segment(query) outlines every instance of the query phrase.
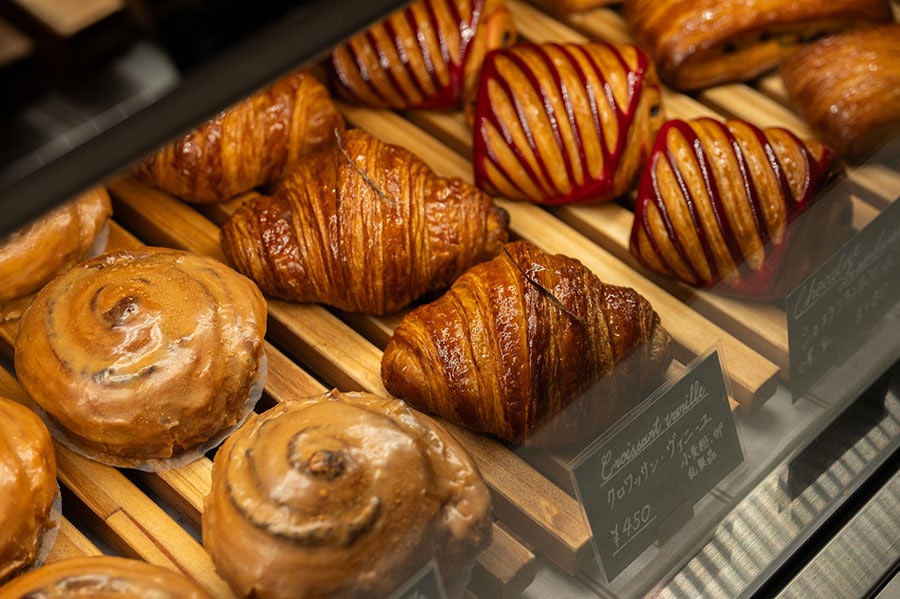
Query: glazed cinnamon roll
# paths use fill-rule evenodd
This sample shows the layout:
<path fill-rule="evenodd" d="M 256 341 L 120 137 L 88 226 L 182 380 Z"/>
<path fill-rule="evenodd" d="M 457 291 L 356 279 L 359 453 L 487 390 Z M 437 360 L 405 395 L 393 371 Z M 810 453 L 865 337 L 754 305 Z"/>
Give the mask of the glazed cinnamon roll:
<path fill-rule="evenodd" d="M 490 542 L 490 496 L 475 464 L 454 438 L 435 422 L 414 413 L 404 402 L 364 393 L 334 393 L 283 404 L 253 416 L 223 444 L 216 455 L 202 522 L 203 541 L 221 574 L 239 597 L 299 599 L 315 597 L 386 597 L 434 557 L 451 594 L 463 591 L 476 554 Z"/>
<path fill-rule="evenodd" d="M 52 432 L 62 442 L 88 456 L 111 465 L 150 469 L 171 466 L 196 457 L 242 421 L 259 397 L 265 372 L 263 345 L 266 322 L 266 302 L 254 283 L 212 258 L 164 248 L 140 247 L 108 253 L 82 263 L 43 288 L 22 318 L 15 348 L 15 366 L 22 386 L 39 406 Z"/>
<path fill-rule="evenodd" d="M 520 44 L 491 52 L 485 61 L 479 84 L 473 119 L 473 162 L 476 185 L 491 193 L 542 204 L 605 201 L 623 194 L 633 185 L 647 157 L 655 134 L 663 120 L 660 89 L 653 65 L 645 52 L 633 45 L 619 45 L 598 41 L 584 44 Z"/>
<path fill-rule="evenodd" d="M 87 191 L 29 224 L 13 232 L 0 242 L 0 311 L 7 317 L 18 316 L 25 306 L 15 306 L 13 300 L 27 297 L 26 306 L 32 294 L 58 274 L 89 257 L 105 250 L 108 237 L 108 225 L 112 212 L 112 206 L 106 187 L 98 186 Z"/>
<path fill-rule="evenodd" d="M 66 559 L 46 565 L 25 574 L 0 587 L 0 597 L 7 599 L 43 598 L 64 599 L 86 598 L 99 599 L 213 599 L 204 589 L 183 575 L 172 570 L 136 559 L 108 556 L 92 556 Z"/>
<path fill-rule="evenodd" d="M 55 453 L 50 433 L 39 417 L 32 410 L 0 396 L 0 583 L 35 565 L 42 556 L 47 553 L 58 531 L 54 508 L 58 494 Z"/>
<path fill-rule="evenodd" d="M 791 2 L 780 0 L 624 0 L 624 14 L 638 45 L 647 49 L 653 57 L 662 80 L 672 86 L 684 90 L 695 90 L 722 83 L 750 80 L 777 66 L 792 51 L 824 35 L 859 27 L 888 22 L 893 18 L 889 0 L 795 0 Z"/>

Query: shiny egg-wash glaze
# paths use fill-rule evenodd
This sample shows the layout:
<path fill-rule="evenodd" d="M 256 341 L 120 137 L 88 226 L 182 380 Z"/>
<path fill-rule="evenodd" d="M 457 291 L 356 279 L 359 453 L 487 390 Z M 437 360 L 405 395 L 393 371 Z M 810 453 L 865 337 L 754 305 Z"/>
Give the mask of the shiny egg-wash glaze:
<path fill-rule="evenodd" d="M 482 71 L 474 116 L 473 160 L 476 186 L 515 199 L 524 199 L 543 204 L 554 204 L 609 200 L 625 192 L 634 182 L 648 154 L 655 133 L 662 121 L 660 91 L 653 66 L 645 52 L 634 46 L 598 42 L 586 44 L 519 44 L 489 53 Z"/>

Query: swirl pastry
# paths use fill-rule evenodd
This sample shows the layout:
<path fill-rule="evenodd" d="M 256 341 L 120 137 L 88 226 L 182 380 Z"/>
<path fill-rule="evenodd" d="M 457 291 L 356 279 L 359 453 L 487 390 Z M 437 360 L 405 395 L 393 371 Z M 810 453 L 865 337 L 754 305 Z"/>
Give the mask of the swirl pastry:
<path fill-rule="evenodd" d="M 43 412 L 54 436 L 87 456 L 112 465 L 149 469 L 171 466 L 197 457 L 242 420 L 259 397 L 265 372 L 263 345 L 266 322 L 266 302 L 254 283 L 214 259 L 165 248 L 139 247 L 105 254 L 82 263 L 45 286 L 21 318 L 14 359 L 19 381 Z"/>
<path fill-rule="evenodd" d="M 107 599 L 213 599 L 205 590 L 183 575 L 167 568 L 135 559 L 109 556 L 92 556 L 66 559 L 42 566 L 15 579 L 0 588 L 0 599 L 48 598 L 59 599 L 75 598 Z"/>
<path fill-rule="evenodd" d="M 750 80 L 779 65 L 785 56 L 797 48 L 823 35 L 858 27 L 892 21 L 890 0 L 795 0 L 791 2 L 780 0 L 626 0 L 623 4 L 624 14 L 638 45 L 648 50 L 656 63 L 661 79 L 668 84 L 681 90 L 695 90 L 723 83 Z"/>
<path fill-rule="evenodd" d="M 349 101 L 370 106 L 397 109 L 457 109 L 473 93 L 484 56 L 490 50 L 510 43 L 515 37 L 515 30 L 506 0 L 416 0 L 380 23 L 358 34 L 332 51 L 330 64 L 335 91 Z"/>
<path fill-rule="evenodd" d="M 221 575 L 240 597 L 299 599 L 315 597 L 386 597 L 434 557 L 444 580 L 466 584 L 476 556 L 491 539 L 490 494 L 470 456 L 440 425 L 415 413 L 402 402 L 365 393 L 332 393 L 283 404 L 254 415 L 222 445 L 214 460 L 211 491 L 207 497 L 202 522 L 203 540 Z"/>
<path fill-rule="evenodd" d="M 0 304 L 4 304 L 8 315 L 11 301 L 34 293 L 55 276 L 87 258 L 104 250 L 106 246 L 108 225 L 112 212 L 111 202 L 106 187 L 98 186 L 87 191 L 26 226 L 15 231 L 0 242 L 0 279 L 3 283 L 0 287 Z"/>
<path fill-rule="evenodd" d="M 55 536 L 56 530 L 51 516 L 58 491 L 56 479 L 56 458 L 50 433 L 37 415 L 28 408 L 0 396 L 0 583 L 33 566 Z"/>
<path fill-rule="evenodd" d="M 632 45 L 617 45 L 599 41 L 583 44 L 519 44 L 489 53 L 482 71 L 474 113 L 473 163 L 476 185 L 490 193 L 497 193 L 509 198 L 548 204 L 609 200 L 624 193 L 633 185 L 648 154 L 655 134 L 663 120 L 660 90 L 653 65 L 643 51 Z"/>
<path fill-rule="evenodd" d="M 632 289 L 604 284 L 576 258 L 546 254 L 525 240 L 508 244 L 494 260 L 472 267 L 439 299 L 410 311 L 396 328 L 383 354 L 382 377 L 386 390 L 414 406 L 479 432 L 487 432 L 512 443 L 546 447 L 572 444 L 600 432 L 637 404 L 641 393 L 659 381 L 672 359 L 671 339 L 648 301 Z"/>
<path fill-rule="evenodd" d="M 284 77 L 219 114 L 181 138 L 161 148 L 138 165 L 135 172 L 141 179 L 189 202 L 208 203 L 222 201 L 252 189 L 274 183 L 293 167 L 302 155 L 333 145 L 334 129 L 344 127 L 343 118 L 324 85 L 308 72 L 300 71 Z"/>
<path fill-rule="evenodd" d="M 809 208 L 829 180 L 840 173 L 832 151 L 816 140 L 802 140 L 783 128 L 760 129 L 739 119 L 725 122 L 704 118 L 686 122 L 678 120 L 668 121 L 660 131 L 638 189 L 629 249 L 645 267 L 695 286 L 710 287 L 735 296 L 763 299 L 779 298 L 797 279 L 787 275 L 788 270 L 802 273 L 804 261 L 835 247 L 846 203 L 833 203 L 837 210 L 828 210 L 827 224 L 817 221 L 814 243 L 802 250 L 793 243 L 797 230 L 790 224 Z"/>
<path fill-rule="evenodd" d="M 240 207 L 221 229 L 222 249 L 239 271 L 251 276 L 269 296 L 301 302 L 321 302 L 346 311 L 380 314 L 396 311 L 428 292 L 444 289 L 471 264 L 493 257 L 508 237 L 508 215 L 485 194 L 460 179 L 438 177 L 428 166 L 404 148 L 384 143 L 357 129 L 349 131 L 338 146 L 306 158 L 271 196 L 263 196 Z"/>
<path fill-rule="evenodd" d="M 826 37 L 792 54 L 782 64 L 781 73 L 789 99 L 820 137 L 846 159 L 858 163 L 900 132 L 900 22 L 850 31 Z"/>

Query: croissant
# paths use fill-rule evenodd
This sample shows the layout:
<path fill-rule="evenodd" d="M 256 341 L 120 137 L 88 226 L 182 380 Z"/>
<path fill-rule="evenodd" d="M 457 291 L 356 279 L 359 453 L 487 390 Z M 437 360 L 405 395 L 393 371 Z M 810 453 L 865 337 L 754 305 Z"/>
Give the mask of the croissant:
<path fill-rule="evenodd" d="M 380 314 L 396 311 L 429 292 L 443 290 L 470 265 L 493 257 L 508 238 L 508 214 L 477 188 L 459 179 L 440 177 L 407 149 L 385 143 L 355 128 L 346 133 L 339 145 L 307 158 L 285 179 L 272 196 L 262 196 L 241 206 L 221 228 L 221 243 L 225 253 L 238 270 L 253 279 L 269 296 L 301 302 L 324 303 L 346 311 Z"/>
<path fill-rule="evenodd" d="M 850 31 L 823 38 L 786 58 L 780 69 L 789 100 L 821 138 L 849 161 L 859 162 L 900 133 L 900 22 Z"/>
<path fill-rule="evenodd" d="M 216 456 L 202 521 L 203 541 L 221 575 L 239 596 L 260 599 L 302 599 L 318 597 L 371 598 L 389 597 L 433 557 L 452 597 L 462 596 L 478 553 L 491 542 L 490 493 L 475 463 L 462 446 L 439 424 L 418 414 L 401 401 L 365 393 L 332 393 L 286 402 L 252 418 L 226 441 Z"/>
<path fill-rule="evenodd" d="M 158 187 L 189 202 L 208 203 L 222 201 L 249 190 L 275 182 L 305 154 L 333 144 L 335 127 L 344 128 L 343 117 L 332 100 L 326 87 L 308 72 L 300 71 L 286 76 L 222 112 L 181 138 L 161 148 L 137 166 L 135 172 L 144 182 Z"/>
<path fill-rule="evenodd" d="M 498 193 L 511 199 L 524 199 L 543 204 L 609 200 L 624 193 L 633 185 L 648 154 L 655 134 L 663 120 L 660 89 L 654 67 L 647 54 L 635 46 L 598 41 L 584 44 L 519 44 L 491 52 L 486 59 L 479 83 L 474 112 L 473 164 L 476 184 L 490 193 Z"/>
<path fill-rule="evenodd" d="M 817 200 L 825 186 L 842 172 L 832 150 L 815 140 L 803 140 L 782 128 L 762 129 L 737 119 L 723 122 L 706 117 L 691 121 L 669 120 L 660 130 L 650 159 L 638 185 L 629 249 L 645 267 L 695 286 L 710 287 L 735 296 L 763 299 L 780 297 L 804 270 L 803 263 L 835 248 L 842 223 L 846 223 L 848 202 L 831 202 L 823 220 L 802 218 L 817 223 L 810 248 L 796 246 L 797 229 L 788 226 Z"/>
<path fill-rule="evenodd" d="M 524 240 L 506 244 L 502 253 L 492 260 L 472 267 L 442 296 L 409 312 L 396 328 L 384 352 L 381 369 L 384 386 L 393 395 L 422 410 L 479 432 L 489 433 L 509 442 L 544 447 L 560 446 L 582 440 L 605 429 L 636 404 L 642 392 L 658 381 L 672 360 L 671 339 L 649 302 L 632 289 L 604 284 L 578 260 L 561 255 L 548 255 Z"/>
<path fill-rule="evenodd" d="M 663 81 L 680 90 L 695 90 L 722 83 L 750 80 L 777 66 L 792 50 L 827 34 L 862 26 L 888 22 L 893 19 L 890 0 L 795 0 L 788 2 L 781 0 L 626 0 L 623 4 L 624 15 L 637 43 L 652 55 Z"/>
<path fill-rule="evenodd" d="M 454 109 L 473 94 L 479 71 L 485 55 L 489 50 L 511 43 L 516 34 L 510 10 L 505 0 L 416 0 L 332 51 L 329 64 L 333 86 L 337 93 L 349 101 L 370 106 L 397 109 Z"/>

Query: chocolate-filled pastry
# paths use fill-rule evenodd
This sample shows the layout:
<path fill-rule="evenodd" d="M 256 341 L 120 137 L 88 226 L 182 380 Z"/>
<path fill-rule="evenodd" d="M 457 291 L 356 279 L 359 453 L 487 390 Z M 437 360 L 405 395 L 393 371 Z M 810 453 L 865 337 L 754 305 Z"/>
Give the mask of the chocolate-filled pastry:
<path fill-rule="evenodd" d="M 465 450 L 440 424 L 414 412 L 402 401 L 365 393 L 331 393 L 281 404 L 252 417 L 217 451 L 202 521 L 202 538 L 220 574 L 239 596 L 260 599 L 303 599 L 317 597 L 378 598 L 388 596 L 433 558 L 451 596 L 459 596 L 466 587 L 476 556 L 491 540 L 490 494 L 476 466 Z"/>
<path fill-rule="evenodd" d="M 183 575 L 167 568 L 135 559 L 103 555 L 69 558 L 42 566 L 15 579 L 0 588 L 0 597 L 7 599 L 45 598 L 50 599 L 213 599 L 204 589 Z"/>
<path fill-rule="evenodd" d="M 747 298 L 770 299 L 780 297 L 798 283 L 809 261 L 835 249 L 840 242 L 849 203 L 835 201 L 826 214 L 818 215 L 810 244 L 795 244 L 798 229 L 790 225 L 815 202 L 828 182 L 840 176 L 842 169 L 834 159 L 834 152 L 815 139 L 802 140 L 784 128 L 761 129 L 744 121 L 703 118 L 690 121 L 670 120 L 661 129 L 638 189 L 629 249 L 645 267 L 698 287 L 714 287 L 718 292 Z"/>
<path fill-rule="evenodd" d="M 857 27 L 892 21 L 890 0 L 796 0 L 789 2 L 781 0 L 625 0 L 623 4 L 624 15 L 638 45 L 647 49 L 653 57 L 663 82 L 682 90 L 696 90 L 723 83 L 746 81 L 761 75 L 780 64 L 784 57 L 796 48 L 825 35 Z"/>
<path fill-rule="evenodd" d="M 189 202 L 210 203 L 226 200 L 246 191 L 273 183 L 292 168 L 302 155 L 330 146 L 334 141 L 334 127 L 343 128 L 344 122 L 326 87 L 308 72 L 300 71 L 282 78 L 218 114 L 184 136 L 161 148 L 138 165 L 135 172 L 141 179 Z"/>
<path fill-rule="evenodd" d="M 28 297 L 58 274 L 89 257 L 105 250 L 108 237 L 108 225 L 112 212 L 110 197 L 105 187 L 100 186 L 90 189 L 25 226 L 18 229 L 0 241 L 0 310 L 8 317 L 19 315 L 25 306 L 18 307 L 11 304 L 12 300 Z"/>
<path fill-rule="evenodd" d="M 900 22 L 854 30 L 826 37 L 792 54 L 782 64 L 781 73 L 789 99 L 819 137 L 849 161 L 860 162 L 883 144 L 900 134 Z"/>
<path fill-rule="evenodd" d="M 104 254 L 77 265 L 44 287 L 21 318 L 13 359 L 21 385 L 36 403 L 55 438 L 82 454 L 110 465 L 156 470 L 192 460 L 217 443 L 246 417 L 260 395 L 266 368 L 263 343 L 266 324 L 266 301 L 253 282 L 212 258 L 166 248 L 138 247 Z"/>
<path fill-rule="evenodd" d="M 54 507 L 58 493 L 56 461 L 51 435 L 42 421 L 32 410 L 0 396 L 0 489 L 0 584 L 36 564 L 43 553 L 48 551 L 57 530 L 53 517 Z"/>
<path fill-rule="evenodd" d="M 458 109 L 474 92 L 480 67 L 487 51 L 513 42 L 516 34 L 510 11 L 505 0 L 416 0 L 383 21 L 356 35 L 332 51 L 330 62 L 333 85 L 337 93 L 349 101 L 369 106 L 396 109 Z"/>
<path fill-rule="evenodd" d="M 237 269 L 252 278 L 269 296 L 301 302 L 323 303 L 350 312 L 384 314 L 398 310 L 425 294 L 444 289 L 470 265 L 493 257 L 508 237 L 508 213 L 494 205 L 490 197 L 461 179 L 440 177 L 408 150 L 383 142 L 359 130 L 349 130 L 337 146 L 306 158 L 279 186 L 272 196 L 262 196 L 241 206 L 221 228 L 221 247 Z"/>
<path fill-rule="evenodd" d="M 647 54 L 635 46 L 598 41 L 584 44 L 519 44 L 489 53 L 482 71 L 474 113 L 473 162 L 476 186 L 509 198 L 545 204 L 604 201 L 617 197 L 632 187 L 648 155 L 656 132 L 663 121 L 661 93 L 654 68 Z"/>
<path fill-rule="evenodd" d="M 401 321 L 384 351 L 381 373 L 386 390 L 414 406 L 476 431 L 489 433 L 512 443 L 547 447 L 573 444 L 601 432 L 638 403 L 641 393 L 660 381 L 672 358 L 671 339 L 649 302 L 632 289 L 604 284 L 579 261 L 566 256 L 546 254 L 527 241 L 510 242 L 494 260 L 471 267 L 441 298 L 410 311 Z"/>

